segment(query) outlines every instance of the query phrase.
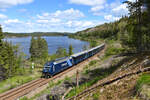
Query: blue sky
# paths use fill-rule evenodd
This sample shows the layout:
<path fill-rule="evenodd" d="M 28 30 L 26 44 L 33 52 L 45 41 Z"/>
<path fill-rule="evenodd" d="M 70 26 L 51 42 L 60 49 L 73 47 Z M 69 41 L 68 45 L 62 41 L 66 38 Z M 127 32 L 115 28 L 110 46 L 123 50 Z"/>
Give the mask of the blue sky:
<path fill-rule="evenodd" d="M 105 23 L 106 22 L 113 22 L 111 21 L 119 20 L 123 15 L 127 15 L 128 11 L 126 7 L 127 5 L 121 3 L 125 0 L 0 0 L 0 23 L 2 26 L 4 32 L 56 32 L 74 32 L 78 31 L 101 24 Z M 134 0 L 129 0 L 132 1 Z"/>

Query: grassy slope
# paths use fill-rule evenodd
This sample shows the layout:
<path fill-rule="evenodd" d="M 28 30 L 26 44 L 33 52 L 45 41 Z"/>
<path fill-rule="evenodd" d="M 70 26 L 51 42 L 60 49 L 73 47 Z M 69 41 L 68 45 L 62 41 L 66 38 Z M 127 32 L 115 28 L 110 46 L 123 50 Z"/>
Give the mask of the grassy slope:
<path fill-rule="evenodd" d="M 136 96 L 141 99 L 150 99 L 150 73 L 145 73 L 140 76 L 137 82 L 137 84 L 136 84 L 136 92 L 137 92 L 137 94 L 140 94 Z M 139 96 L 139 97 L 138 96 Z"/>
<path fill-rule="evenodd" d="M 124 51 L 124 50 L 120 45 L 121 34 L 126 32 L 125 26 L 127 25 L 126 18 L 124 18 L 119 21 L 112 23 L 100 25 L 93 28 L 90 28 L 76 33 L 76 35 L 72 35 L 71 37 L 83 40 L 86 40 L 90 42 L 95 41 L 99 44 L 99 43 L 104 42 L 108 45 L 108 49 L 106 51 L 104 59 L 106 59 L 110 56 L 113 55 L 118 54 L 122 51 Z M 136 84 L 133 85 L 136 85 L 136 91 L 140 91 L 141 92 L 149 90 L 149 89 L 144 90 L 142 89 L 143 85 L 150 85 L 150 74 L 143 74 L 139 79 Z M 79 92 L 83 91 L 84 87 L 84 84 L 82 87 L 81 85 L 79 89 L 74 89 L 78 92 Z M 97 98 L 101 95 L 97 93 L 95 94 L 93 94 L 93 99 L 96 98 Z M 72 92 L 68 94 L 68 98 L 69 97 L 73 95 L 75 94 Z M 150 96 L 150 91 L 148 91 L 147 95 Z M 107 35 L 103 37 L 104 36 L 100 34 L 107 34 Z M 93 84 L 88 83 L 89 86 Z M 120 44 L 119 45 L 119 46 L 116 45 Z M 100 79 L 102 78 L 97 78 Z M 111 91 L 114 92 L 116 91 Z"/>
<path fill-rule="evenodd" d="M 41 77 L 41 71 L 40 73 L 41 69 L 42 68 L 35 68 L 31 74 L 31 69 L 29 68 L 24 68 L 24 74 L 20 75 L 17 75 L 9 78 L 5 80 L 0 82 L 0 93 L 2 93 L 13 88 L 14 88 L 23 84 L 31 81 Z"/>

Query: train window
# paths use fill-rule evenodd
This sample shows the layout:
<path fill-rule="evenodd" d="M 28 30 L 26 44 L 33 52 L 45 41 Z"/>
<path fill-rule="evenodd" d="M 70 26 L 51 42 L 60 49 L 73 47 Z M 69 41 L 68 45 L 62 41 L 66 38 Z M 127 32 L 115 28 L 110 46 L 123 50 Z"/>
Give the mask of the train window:
<path fill-rule="evenodd" d="M 55 70 L 55 66 L 53 64 L 53 73 Z"/>

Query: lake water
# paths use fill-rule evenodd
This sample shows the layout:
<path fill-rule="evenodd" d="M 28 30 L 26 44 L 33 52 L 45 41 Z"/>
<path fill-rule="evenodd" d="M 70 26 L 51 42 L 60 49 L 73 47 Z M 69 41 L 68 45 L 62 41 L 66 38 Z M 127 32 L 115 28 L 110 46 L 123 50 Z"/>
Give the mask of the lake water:
<path fill-rule="evenodd" d="M 84 45 L 89 46 L 89 43 L 87 42 L 75 39 L 69 38 L 66 36 L 45 36 L 41 37 L 43 38 L 47 41 L 48 45 L 48 50 L 49 54 L 54 54 L 56 51 L 58 47 L 62 47 L 67 49 L 67 52 L 70 44 L 72 45 L 74 49 L 73 50 L 74 53 L 80 52 L 84 49 L 83 48 Z M 4 39 L 10 42 L 13 42 L 11 43 L 15 45 L 17 44 L 19 45 L 21 50 L 29 57 L 30 54 L 29 51 L 31 39 L 31 37 L 17 37 L 13 38 L 6 38 Z"/>

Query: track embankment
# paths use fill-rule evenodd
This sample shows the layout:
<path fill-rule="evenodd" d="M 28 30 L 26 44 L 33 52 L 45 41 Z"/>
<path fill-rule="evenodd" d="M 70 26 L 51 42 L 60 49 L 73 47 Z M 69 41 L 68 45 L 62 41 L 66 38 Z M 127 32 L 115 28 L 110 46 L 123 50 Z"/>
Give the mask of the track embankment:
<path fill-rule="evenodd" d="M 62 72 L 58 74 L 53 77 L 48 79 L 40 78 L 36 80 L 32 81 L 21 86 L 19 86 L 16 88 L 10 90 L 4 93 L 0 94 L 0 100 L 14 100 L 19 98 L 23 96 L 26 96 L 30 98 L 31 97 L 38 93 L 39 93 L 47 87 L 49 82 L 51 81 L 55 82 L 61 79 L 63 79 L 67 76 L 69 77 L 75 74 L 76 72 L 76 70 L 83 70 L 83 69 L 85 66 L 86 65 L 91 61 L 99 58 L 97 57 L 99 56 L 104 53 L 104 52 L 106 48 L 105 48 L 98 53 L 82 62 Z"/>
<path fill-rule="evenodd" d="M 148 68 L 139 69 L 134 71 L 127 72 L 129 73 L 124 74 L 112 79 L 108 80 L 104 82 L 103 83 L 99 82 L 98 83 L 94 85 L 89 88 L 88 88 L 82 92 L 78 94 L 77 95 L 72 97 L 66 100 L 80 100 L 82 98 L 87 96 L 91 93 L 95 91 L 96 91 L 97 88 L 102 87 L 106 85 L 108 85 L 117 81 L 125 78 L 129 76 L 135 75 L 145 72 L 149 72 L 150 71 L 150 67 L 146 67 Z"/>

